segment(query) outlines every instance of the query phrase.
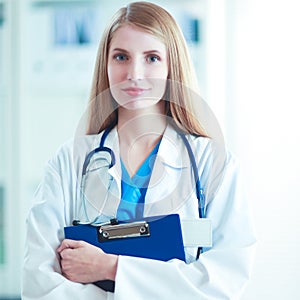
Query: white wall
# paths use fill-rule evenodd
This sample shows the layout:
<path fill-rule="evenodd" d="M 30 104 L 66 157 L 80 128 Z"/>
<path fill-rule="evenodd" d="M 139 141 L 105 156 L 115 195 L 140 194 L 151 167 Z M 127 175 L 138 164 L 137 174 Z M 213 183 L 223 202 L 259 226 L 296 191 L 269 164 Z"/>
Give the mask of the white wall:
<path fill-rule="evenodd" d="M 253 217 L 258 239 L 257 253 L 252 276 L 243 296 L 243 300 L 287 299 L 292 300 L 300 299 L 299 283 L 300 273 L 300 228 L 299 224 L 300 198 L 299 184 L 300 176 L 300 139 L 298 115 L 300 98 L 300 39 L 299 35 L 300 21 L 299 15 L 300 4 L 292 0 L 283 1 L 261 0 L 209 0 L 207 4 L 208 23 L 207 28 L 207 54 L 205 58 L 207 65 L 207 100 L 215 113 L 222 127 L 228 147 L 240 157 L 244 172 L 248 197 L 253 209 Z"/>
<path fill-rule="evenodd" d="M 300 299 L 299 281 L 300 275 L 300 228 L 299 224 L 300 198 L 299 184 L 300 176 L 299 110 L 300 92 L 300 60 L 299 56 L 300 50 L 299 30 L 300 26 L 299 9 L 298 1 L 244 0 L 235 1 L 236 6 L 235 49 L 236 54 L 235 69 L 235 119 L 237 150 L 243 162 L 248 186 L 248 196 L 254 207 L 254 218 L 259 242 L 254 270 L 251 282 L 242 300 L 286 299 L 293 300 Z M 229 107 L 227 114 L 231 111 Z"/>

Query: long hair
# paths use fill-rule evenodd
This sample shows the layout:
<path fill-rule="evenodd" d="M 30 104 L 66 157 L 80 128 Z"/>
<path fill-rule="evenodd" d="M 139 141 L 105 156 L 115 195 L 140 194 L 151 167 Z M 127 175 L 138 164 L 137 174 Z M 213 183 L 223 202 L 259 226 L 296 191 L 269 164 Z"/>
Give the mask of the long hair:
<path fill-rule="evenodd" d="M 197 94 L 190 92 L 197 90 L 194 71 L 192 67 L 190 58 L 186 43 L 180 28 L 172 16 L 166 10 L 159 6 L 148 2 L 134 2 L 125 7 L 121 8 L 113 17 L 103 34 L 99 47 L 95 67 L 89 105 L 89 110 L 87 134 L 95 134 L 107 128 L 110 128 L 116 125 L 118 120 L 117 105 L 109 90 L 109 84 L 107 71 L 108 53 L 111 41 L 116 30 L 125 24 L 134 25 L 159 39 L 166 45 L 169 65 L 168 82 L 165 93 L 164 98 L 166 105 L 166 114 L 171 118 L 173 123 L 180 129 L 185 132 L 200 136 L 207 136 L 207 135 L 200 122 L 194 114 L 196 109 L 193 106 L 193 95 Z"/>

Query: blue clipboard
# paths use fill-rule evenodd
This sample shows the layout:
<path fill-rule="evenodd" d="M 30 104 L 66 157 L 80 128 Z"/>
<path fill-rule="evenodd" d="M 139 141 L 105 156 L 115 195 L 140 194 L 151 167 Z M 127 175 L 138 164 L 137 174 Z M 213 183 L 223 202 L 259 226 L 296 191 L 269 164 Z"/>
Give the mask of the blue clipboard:
<path fill-rule="evenodd" d="M 104 252 L 112 254 L 139 257 L 165 261 L 176 258 L 185 261 L 185 256 L 181 229 L 180 218 L 178 214 L 170 214 L 172 215 L 149 217 L 129 223 L 122 222 L 117 224 L 109 224 L 96 226 L 94 225 L 83 225 L 69 226 L 64 228 L 65 238 L 76 240 L 82 240 L 101 248 Z M 110 291 L 114 291 L 114 282 L 109 280 L 95 282 L 95 284 L 105 290 Z"/>

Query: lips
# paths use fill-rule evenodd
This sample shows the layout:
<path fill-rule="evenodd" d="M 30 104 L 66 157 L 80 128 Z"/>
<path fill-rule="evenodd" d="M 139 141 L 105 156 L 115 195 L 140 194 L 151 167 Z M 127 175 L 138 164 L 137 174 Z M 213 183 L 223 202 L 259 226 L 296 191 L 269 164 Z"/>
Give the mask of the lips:
<path fill-rule="evenodd" d="M 127 87 L 129 88 L 125 88 L 121 90 L 124 91 L 126 93 L 131 96 L 140 96 L 146 92 L 150 90 L 148 89 L 137 87 Z"/>

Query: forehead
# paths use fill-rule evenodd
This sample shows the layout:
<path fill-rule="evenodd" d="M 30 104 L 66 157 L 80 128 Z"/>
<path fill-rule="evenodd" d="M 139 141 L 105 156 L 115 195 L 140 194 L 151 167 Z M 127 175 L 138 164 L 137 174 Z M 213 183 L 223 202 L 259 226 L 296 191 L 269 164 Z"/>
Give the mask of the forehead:
<path fill-rule="evenodd" d="M 140 51 L 156 50 L 166 53 L 166 45 L 158 38 L 154 35 L 136 26 L 126 24 L 122 26 L 115 31 L 112 38 L 110 45 L 110 50 L 113 50 L 115 48 L 119 48 L 127 50 L 142 50 Z"/>

